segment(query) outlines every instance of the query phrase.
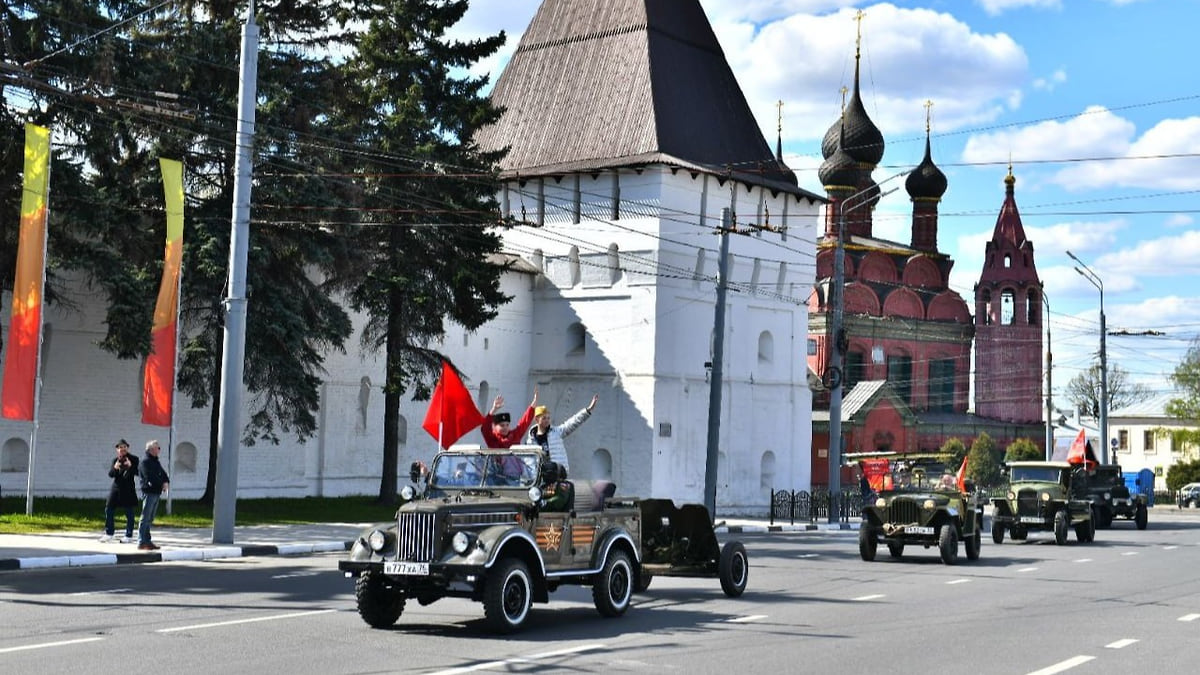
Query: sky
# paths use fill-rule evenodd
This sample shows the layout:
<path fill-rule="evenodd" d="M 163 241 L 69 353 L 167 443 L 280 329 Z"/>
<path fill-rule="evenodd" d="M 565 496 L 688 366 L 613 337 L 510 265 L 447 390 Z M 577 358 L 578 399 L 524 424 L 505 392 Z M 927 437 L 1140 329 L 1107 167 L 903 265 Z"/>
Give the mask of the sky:
<path fill-rule="evenodd" d="M 882 3 L 835 0 L 700 0 L 768 143 L 775 145 L 779 100 L 782 108 L 784 158 L 805 189 L 824 195 L 818 176 L 821 138 L 840 113 L 842 86 L 852 87 L 858 10 L 862 11 L 861 91 L 866 110 L 883 133 L 887 148 L 874 177 L 879 183 L 921 162 L 929 100 L 933 160 L 948 177 L 949 187 L 939 206 L 939 249 L 955 260 L 950 285 L 973 307 L 973 291 L 1004 195 L 1003 181 L 1011 161 L 1016 180 L 1016 200 L 1049 306 L 1055 404 L 1070 407 L 1061 394 L 1066 382 L 1089 366 L 1099 353 L 1100 293 L 1065 252 L 1072 251 L 1102 283 L 1109 368 L 1119 367 L 1154 393 L 1170 393 L 1170 375 L 1200 332 L 1200 81 L 1195 69 L 1195 26 L 1200 24 L 1200 0 L 934 0 Z M 474 70 L 497 78 L 541 0 L 475 0 L 454 34 L 460 38 L 506 32 L 506 47 Z M 903 188 L 884 198 L 875 212 L 875 236 L 906 243 L 909 237 L 911 202 Z"/>

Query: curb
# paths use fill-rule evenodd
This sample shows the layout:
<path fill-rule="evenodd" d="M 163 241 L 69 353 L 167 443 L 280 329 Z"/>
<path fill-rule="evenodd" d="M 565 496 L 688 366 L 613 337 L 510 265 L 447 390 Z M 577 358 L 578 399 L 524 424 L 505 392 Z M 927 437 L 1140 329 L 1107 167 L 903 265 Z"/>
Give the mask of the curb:
<path fill-rule="evenodd" d="M 218 559 L 280 555 L 299 555 L 350 550 L 354 541 L 294 544 L 229 546 L 202 548 L 185 548 L 149 553 L 87 554 L 60 556 L 6 559 L 0 559 L 0 571 L 129 564 Z"/>
<path fill-rule="evenodd" d="M 856 522 L 832 524 L 829 523 L 819 524 L 786 525 L 782 524 L 760 526 L 718 526 L 714 528 L 714 532 L 731 534 L 746 533 L 808 532 L 815 531 L 828 531 L 837 532 L 858 530 L 860 523 Z"/>

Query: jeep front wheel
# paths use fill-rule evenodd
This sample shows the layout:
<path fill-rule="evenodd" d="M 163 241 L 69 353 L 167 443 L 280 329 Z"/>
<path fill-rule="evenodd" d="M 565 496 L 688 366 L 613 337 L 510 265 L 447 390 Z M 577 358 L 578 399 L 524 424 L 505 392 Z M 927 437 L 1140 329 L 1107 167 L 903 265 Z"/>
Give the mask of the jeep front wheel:
<path fill-rule="evenodd" d="M 958 542 L 954 526 L 950 523 L 946 523 L 941 526 L 939 536 L 939 551 L 942 562 L 947 565 L 952 565 L 956 563 L 958 552 Z"/>
<path fill-rule="evenodd" d="M 488 575 L 484 596 L 485 618 L 490 629 L 496 633 L 507 634 L 517 631 L 526 619 L 532 605 L 532 584 L 528 569 L 524 562 L 514 557 L 500 560 Z"/>
<path fill-rule="evenodd" d="M 977 523 L 973 534 L 969 536 L 965 539 L 965 545 L 967 558 L 972 561 L 976 560 L 980 557 L 982 535 L 979 524 Z"/>
<path fill-rule="evenodd" d="M 1143 504 L 1138 504 L 1135 516 L 1135 522 L 1137 529 L 1142 530 L 1146 529 L 1148 522 L 1148 514 L 1147 507 Z"/>
<path fill-rule="evenodd" d="M 1002 544 L 1005 531 L 1004 524 L 993 521 L 991 529 L 992 537 L 995 544 Z"/>
<path fill-rule="evenodd" d="M 729 597 L 738 597 L 743 594 L 748 580 L 748 560 L 744 546 L 739 542 L 729 542 L 722 548 L 718 566 L 719 578 L 723 592 Z"/>
<path fill-rule="evenodd" d="M 608 556 L 604 566 L 593 585 L 593 598 L 595 606 L 601 615 L 607 617 L 616 617 L 624 613 L 629 608 L 634 583 L 632 566 L 628 554 L 622 550 L 613 550 Z"/>
<path fill-rule="evenodd" d="M 379 572 L 368 571 L 363 573 L 355 580 L 355 592 L 358 611 L 362 619 L 373 628 L 387 628 L 395 624 L 405 608 L 406 600 L 402 592 L 388 585 L 385 577 Z"/>
<path fill-rule="evenodd" d="M 1053 528 L 1056 544 L 1063 545 L 1067 544 L 1068 532 L 1068 522 L 1066 510 L 1060 510 L 1054 515 Z"/>
<path fill-rule="evenodd" d="M 868 562 L 874 561 L 876 555 L 877 545 L 877 541 L 873 529 L 864 524 L 859 530 L 859 546 L 861 559 Z"/>

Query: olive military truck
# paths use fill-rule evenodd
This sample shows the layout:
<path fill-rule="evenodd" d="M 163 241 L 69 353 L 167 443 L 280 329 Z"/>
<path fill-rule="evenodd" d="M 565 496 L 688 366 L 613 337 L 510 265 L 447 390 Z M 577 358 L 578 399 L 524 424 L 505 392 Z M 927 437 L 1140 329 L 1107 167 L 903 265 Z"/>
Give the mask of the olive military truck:
<path fill-rule="evenodd" d="M 483 604 L 487 626 L 496 633 L 513 633 L 524 625 L 534 602 L 547 603 L 552 592 L 564 585 L 590 586 L 595 607 L 605 617 L 621 616 L 630 607 L 633 593 L 647 590 L 653 576 L 717 577 L 727 596 L 741 596 L 749 579 L 746 549 L 738 541 L 719 546 L 707 508 L 701 504 L 676 507 L 671 500 L 616 497 L 610 481 L 568 481 L 556 463 L 548 461 L 539 446 L 517 446 L 504 450 L 457 446 L 437 454 L 426 477 L 413 473 L 414 486 L 406 486 L 394 521 L 364 530 L 338 568 L 355 580 L 356 602 L 361 619 L 374 628 L 390 627 L 399 619 L 410 599 L 424 606 L 446 597 L 467 598 Z"/>
<path fill-rule="evenodd" d="M 1125 481 L 1120 464 L 1099 464 L 1089 477 L 1088 493 L 1093 506 L 1097 529 L 1105 529 L 1111 526 L 1115 517 L 1120 517 L 1134 521 L 1138 530 L 1146 529 L 1148 522 L 1148 505 L 1146 496 L 1140 493 L 1130 491 Z"/>
<path fill-rule="evenodd" d="M 861 559 L 869 562 L 875 560 L 878 543 L 885 543 L 892 558 L 901 558 L 907 545 L 919 545 L 927 549 L 936 546 L 943 563 L 949 565 L 957 563 L 959 542 L 963 543 L 968 560 L 976 560 L 980 556 L 983 522 L 983 505 L 970 481 L 959 482 L 955 474 L 947 470 L 943 460 L 894 459 L 889 462 L 890 475 L 884 476 L 883 485 L 873 503 L 864 504 L 859 534 L 859 548 Z"/>
<path fill-rule="evenodd" d="M 1052 531 L 1057 544 L 1062 545 L 1067 542 L 1069 530 L 1073 529 L 1079 542 L 1086 543 L 1094 540 L 1095 526 L 1092 504 L 1089 497 L 1087 472 L 1083 466 L 1057 461 L 1018 461 L 1009 463 L 1004 467 L 1010 481 L 1005 496 L 992 498 L 992 539 L 997 544 L 1002 543 L 1006 530 L 1014 541 L 1026 540 L 1029 531 Z"/>

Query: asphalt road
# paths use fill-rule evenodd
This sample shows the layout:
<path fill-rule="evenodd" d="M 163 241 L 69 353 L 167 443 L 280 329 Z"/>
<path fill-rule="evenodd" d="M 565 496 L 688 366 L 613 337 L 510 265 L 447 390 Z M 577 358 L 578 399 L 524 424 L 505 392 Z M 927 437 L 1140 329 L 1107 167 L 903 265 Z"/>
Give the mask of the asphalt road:
<path fill-rule="evenodd" d="M 147 670 L 186 673 L 462 673 L 466 672 L 693 673 L 785 672 L 790 673 L 910 673 L 951 670 L 975 674 L 1008 673 L 1192 672 L 1193 646 L 1200 638 L 1200 518 L 1184 517 L 1154 522 L 1141 533 L 1123 521 L 1098 533 L 1094 544 L 1056 546 L 1050 535 L 1034 533 L 1028 542 L 995 545 L 985 536 L 981 560 L 946 567 L 932 550 L 911 549 L 897 562 L 883 548 L 874 564 L 859 560 L 855 533 L 787 533 L 724 535 L 746 543 L 752 565 L 748 590 L 740 600 L 724 597 L 716 579 L 657 578 L 623 618 L 602 619 L 592 606 L 589 589 L 564 588 L 535 608 L 524 632 L 503 640 L 484 632 L 482 606 L 453 598 L 423 607 L 412 601 L 394 630 L 371 630 L 356 616 L 351 582 L 336 571 L 337 554 L 42 570 L 0 575 L 0 673 L 127 673 Z"/>

